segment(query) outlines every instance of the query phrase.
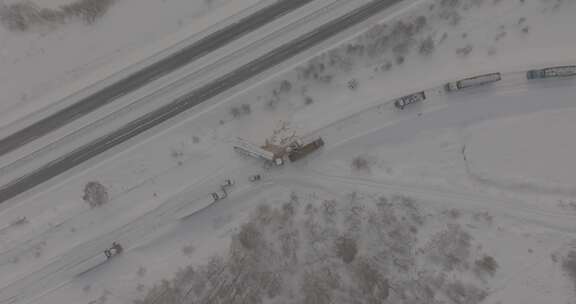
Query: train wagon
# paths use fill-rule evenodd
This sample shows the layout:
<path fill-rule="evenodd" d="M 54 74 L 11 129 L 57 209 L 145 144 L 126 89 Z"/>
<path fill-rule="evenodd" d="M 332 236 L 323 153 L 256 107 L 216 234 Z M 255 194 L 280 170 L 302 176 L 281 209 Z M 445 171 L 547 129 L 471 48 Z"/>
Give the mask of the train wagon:
<path fill-rule="evenodd" d="M 408 95 L 402 97 L 395 100 L 394 103 L 395 107 L 400 109 L 404 109 L 407 105 L 425 100 L 426 98 L 424 91 L 416 93 L 415 93 Z"/>
<path fill-rule="evenodd" d="M 459 90 L 466 88 L 479 86 L 488 84 L 496 82 L 501 80 L 501 75 L 498 71 L 497 73 L 491 73 L 463 79 L 454 82 L 450 82 L 445 85 L 445 91 L 449 92 Z"/>
<path fill-rule="evenodd" d="M 317 139 L 307 144 L 302 145 L 295 148 L 291 150 L 288 154 L 288 159 L 292 162 L 294 162 L 300 159 L 324 146 L 324 142 L 322 138 L 317 138 Z"/>
<path fill-rule="evenodd" d="M 570 65 L 566 66 L 558 66 L 541 69 L 530 70 L 526 72 L 526 78 L 530 80 L 533 79 L 556 78 L 567 77 L 576 75 L 576 65 Z"/>

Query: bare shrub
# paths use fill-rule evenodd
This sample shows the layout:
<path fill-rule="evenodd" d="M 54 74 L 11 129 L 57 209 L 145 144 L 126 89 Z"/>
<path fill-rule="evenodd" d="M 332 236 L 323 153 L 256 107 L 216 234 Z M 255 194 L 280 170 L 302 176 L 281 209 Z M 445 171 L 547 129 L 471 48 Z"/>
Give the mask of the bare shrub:
<path fill-rule="evenodd" d="M 242 226 L 238 235 L 239 242 L 244 248 L 249 250 L 254 249 L 259 245 L 262 240 L 262 236 L 260 232 L 257 228 L 253 223 L 247 223 Z"/>
<path fill-rule="evenodd" d="M 13 31 L 24 31 L 28 30 L 30 26 L 41 21 L 39 14 L 39 10 L 37 6 L 30 2 L 26 1 L 27 2 L 16 3 L 9 5 L 2 5 L 0 8 L 0 21 L 8 30 Z"/>
<path fill-rule="evenodd" d="M 456 54 L 461 57 L 465 57 L 469 55 L 472 51 L 473 50 L 473 46 L 470 44 L 467 45 L 461 48 L 457 48 L 456 50 Z"/>
<path fill-rule="evenodd" d="M 517 24 L 520 25 L 524 23 L 525 23 L 526 19 L 526 17 L 521 17 L 520 19 L 519 17 Z"/>
<path fill-rule="evenodd" d="M 139 277 L 143 277 L 146 273 L 147 271 L 145 267 L 141 266 L 140 266 L 137 271 L 137 276 Z"/>
<path fill-rule="evenodd" d="M 301 289 L 303 296 L 303 304 L 328 304 L 332 303 L 332 297 L 330 289 L 324 284 L 324 280 L 320 277 L 314 273 L 310 272 L 306 272 L 303 277 Z"/>
<path fill-rule="evenodd" d="M 240 117 L 242 113 L 240 108 L 234 106 L 229 109 L 229 111 L 230 115 L 234 118 L 236 118 Z"/>
<path fill-rule="evenodd" d="M 82 21 L 86 24 L 92 24 L 102 17 L 115 2 L 117 0 L 78 0 L 74 2 L 63 6 L 58 9 L 53 9 L 41 8 L 29 1 L 0 6 L 0 23 L 6 28 L 11 31 L 19 31 L 24 32 L 35 26 L 64 24 L 68 21 L 77 19 Z"/>
<path fill-rule="evenodd" d="M 92 24 L 104 15 L 110 7 L 117 0 L 77 0 L 77 1 L 67 5 L 61 6 L 61 9 L 67 16 L 72 17 L 72 16 L 77 17 L 87 24 Z"/>
<path fill-rule="evenodd" d="M 19 217 L 11 222 L 10 225 L 11 227 L 15 227 L 24 225 L 29 223 L 29 221 L 26 216 L 21 216 L 23 217 Z"/>
<path fill-rule="evenodd" d="M 109 200 L 109 196 L 107 190 L 105 186 L 98 182 L 88 182 L 84 188 L 84 194 L 82 199 L 90 205 L 90 207 L 95 207 L 100 206 L 106 204 Z"/>
<path fill-rule="evenodd" d="M 428 37 L 421 41 L 419 47 L 419 54 L 426 56 L 431 54 L 434 51 L 435 47 L 435 43 L 431 36 L 428 36 Z"/>
<path fill-rule="evenodd" d="M 477 260 L 475 263 L 475 267 L 474 271 L 479 275 L 486 274 L 493 276 L 498 268 L 498 264 L 496 260 L 491 256 L 489 256 L 485 255 L 482 259 Z"/>
<path fill-rule="evenodd" d="M 196 248 L 192 245 L 186 245 L 181 248 L 182 254 L 186 256 L 190 256 L 194 253 L 195 249 Z"/>
<path fill-rule="evenodd" d="M 243 115 L 247 115 L 251 113 L 251 108 L 250 104 L 242 104 L 240 108 Z"/>
<path fill-rule="evenodd" d="M 311 105 L 314 101 L 314 99 L 312 97 L 308 96 L 307 95 L 304 99 L 304 104 L 307 105 Z"/>
<path fill-rule="evenodd" d="M 527 34 L 529 33 L 530 27 L 528 26 L 526 26 L 522 28 L 522 33 Z"/>
<path fill-rule="evenodd" d="M 348 88 L 351 90 L 355 90 L 357 89 L 359 84 L 358 80 L 354 78 L 354 79 L 349 80 L 347 84 L 348 84 Z"/>
<path fill-rule="evenodd" d="M 292 84 L 291 82 L 287 80 L 283 80 L 280 84 L 279 91 L 281 93 L 286 93 L 290 92 L 292 88 Z"/>
<path fill-rule="evenodd" d="M 360 258 L 354 263 L 352 273 L 354 280 L 360 291 L 364 294 L 374 296 L 375 299 L 384 300 L 389 297 L 389 291 L 390 287 L 388 281 L 380 271 L 381 268 L 372 261 L 364 258 Z"/>
<path fill-rule="evenodd" d="M 467 268 L 472 238 L 467 232 L 463 230 L 461 226 L 457 224 L 449 224 L 447 228 L 433 236 L 426 249 L 428 259 L 434 263 L 439 265 L 447 271 L 451 271 L 455 269 L 463 269 Z"/>
<path fill-rule="evenodd" d="M 341 236 L 335 240 L 335 247 L 336 255 L 341 258 L 344 263 L 347 264 L 351 263 L 355 258 L 358 251 L 356 240 L 345 236 Z"/>
<path fill-rule="evenodd" d="M 567 255 L 562 261 L 561 265 L 564 272 L 567 277 L 573 282 L 575 290 L 576 290 L 576 251 L 570 251 Z"/>
<path fill-rule="evenodd" d="M 351 165 L 353 169 L 358 170 L 368 170 L 370 169 L 369 162 L 364 156 L 356 156 L 352 161 Z"/>
<path fill-rule="evenodd" d="M 471 284 L 460 282 L 462 281 L 457 281 L 446 284 L 445 293 L 447 297 L 451 299 L 455 303 L 477 304 L 481 302 L 486 298 L 488 294 L 486 291 Z"/>

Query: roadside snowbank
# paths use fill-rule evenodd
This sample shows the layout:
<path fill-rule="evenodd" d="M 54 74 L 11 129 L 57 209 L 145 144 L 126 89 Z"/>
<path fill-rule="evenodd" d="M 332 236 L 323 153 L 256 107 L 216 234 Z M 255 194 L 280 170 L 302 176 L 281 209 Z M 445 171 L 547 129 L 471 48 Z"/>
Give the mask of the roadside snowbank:
<path fill-rule="evenodd" d="M 571 139 L 576 128 L 576 109 L 565 109 L 561 111 L 550 111 L 487 122 L 471 129 L 466 146 L 466 155 L 470 174 L 480 182 L 518 191 L 529 191 L 553 193 L 557 194 L 562 193 L 572 195 L 576 194 L 576 166 L 573 159 L 576 154 L 576 145 Z"/>

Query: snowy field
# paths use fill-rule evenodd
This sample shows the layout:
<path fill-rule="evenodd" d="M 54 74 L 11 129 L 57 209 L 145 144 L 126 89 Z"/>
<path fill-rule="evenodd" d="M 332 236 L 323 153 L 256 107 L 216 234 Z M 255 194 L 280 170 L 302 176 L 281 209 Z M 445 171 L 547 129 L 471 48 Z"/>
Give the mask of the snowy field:
<path fill-rule="evenodd" d="M 103 0 L 102 12 L 95 15 L 95 19 L 89 19 L 94 15 L 82 14 L 78 17 L 68 17 L 61 21 L 54 21 L 49 18 L 42 18 L 38 21 L 24 22 L 25 27 L 10 26 L 14 22 L 9 22 L 12 5 L 29 3 L 35 12 L 44 9 L 50 10 L 55 14 L 65 11 L 62 7 L 76 3 L 98 3 L 91 0 L 36 0 L 32 1 L 4 0 L 0 2 L 3 17 L 0 26 L 0 89 L 2 93 L 0 100 L 0 125 L 4 126 L 20 117 L 47 106 L 104 78 L 160 52 L 169 45 L 174 45 L 178 42 L 262 1 L 256 0 L 195 0 L 191 1 L 179 0 Z"/>
<path fill-rule="evenodd" d="M 575 200 L 573 190 L 570 132 L 573 128 L 575 79 L 527 82 L 520 71 L 541 66 L 576 63 L 576 35 L 573 30 L 576 5 L 573 1 L 519 0 L 422 0 L 408 12 L 385 19 L 361 35 L 297 67 L 183 121 L 96 164 L 70 174 L 47 190 L 33 195 L 2 210 L 0 222 L 9 223 L 0 231 L 0 296 L 5 286 L 59 259 L 95 244 L 92 240 L 121 238 L 127 251 L 104 265 L 74 278 L 38 299 L 35 303 L 178 303 L 183 297 L 203 303 L 376 303 L 384 298 L 394 303 L 570 303 L 576 295 Z M 304 161 L 273 169 L 234 154 L 230 145 L 237 135 L 259 143 L 312 134 L 323 136 L 327 147 Z M 505 72 L 501 84 L 447 94 L 439 87 L 448 81 L 492 71 Z M 109 200 L 102 206 L 90 207 L 82 198 L 85 185 L 95 180 L 105 187 Z M 399 112 L 390 104 L 390 99 L 424 89 L 430 97 L 424 102 Z M 226 177 L 237 180 L 228 198 L 210 205 L 209 196 Z M 141 232 L 119 233 L 122 226 L 144 227 Z M 262 173 L 261 183 L 248 182 L 248 175 Z"/>

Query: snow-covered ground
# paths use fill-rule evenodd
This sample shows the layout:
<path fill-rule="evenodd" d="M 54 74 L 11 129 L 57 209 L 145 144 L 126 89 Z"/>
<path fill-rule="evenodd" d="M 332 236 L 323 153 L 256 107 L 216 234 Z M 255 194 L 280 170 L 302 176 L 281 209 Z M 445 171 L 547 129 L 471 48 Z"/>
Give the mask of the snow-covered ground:
<path fill-rule="evenodd" d="M 545 191 L 553 194 L 564 193 L 574 196 L 576 189 L 574 185 L 576 168 L 570 160 L 576 153 L 574 145 L 569 139 L 576 129 L 574 108 L 513 117 L 496 121 L 489 121 L 484 124 L 473 129 L 469 135 L 469 140 L 466 145 L 466 155 L 469 161 L 469 167 L 472 174 L 477 178 L 483 181 L 491 181 L 504 187 L 513 187 L 519 191 L 532 191 L 538 193 Z"/>
<path fill-rule="evenodd" d="M 80 20 L 73 19 L 65 24 L 43 24 L 31 27 L 24 31 L 11 31 L 5 26 L 0 26 L 0 89 L 3 93 L 0 97 L 0 125 L 4 126 L 26 115 L 50 105 L 107 77 L 160 52 L 168 46 L 172 45 L 214 25 L 239 12 L 266 0 L 243 0 L 239 1 L 219 0 L 203 1 L 168 0 L 164 1 L 146 0 L 124 0 L 114 2 L 102 16 L 92 24 L 86 24 Z M 59 6 L 77 2 L 73 0 L 36 0 L 31 2 L 41 9 L 46 8 L 57 10 Z M 18 0 L 2 0 L 0 5 L 7 5 L 24 2 Z"/>
<path fill-rule="evenodd" d="M 180 268 L 176 287 L 196 286 L 194 297 L 201 298 L 236 287 L 246 292 L 256 290 L 253 286 L 234 285 L 233 272 L 258 281 L 233 258 L 245 257 L 257 271 L 281 273 L 286 279 L 280 283 L 269 277 L 262 278 L 267 303 L 278 303 L 293 295 L 292 302 L 320 303 L 329 296 L 339 303 L 349 303 L 353 285 L 348 275 L 374 275 L 380 285 L 357 296 L 367 297 L 388 289 L 388 297 L 398 303 L 425 298 L 471 303 L 565 303 L 574 298 L 574 265 L 569 258 L 573 245 L 575 205 L 570 191 L 538 191 L 538 186 L 525 191 L 503 186 L 497 178 L 519 177 L 547 188 L 550 177 L 570 185 L 570 120 L 573 116 L 574 79 L 527 82 L 521 74 L 507 73 L 500 84 L 446 95 L 439 86 L 447 81 L 491 71 L 512 72 L 553 64 L 576 63 L 573 26 L 576 3 L 569 1 L 484 1 L 423 1 L 419 6 L 361 37 L 237 96 L 164 131 L 81 172 L 74 172 L 73 178 L 6 208 L 0 215 L 0 222 L 9 223 L 0 236 L 0 280 L 4 285 L 99 235 L 103 236 L 161 206 L 186 198 L 193 202 L 207 197 L 226 176 L 238 181 L 229 197 L 183 219 L 156 223 L 153 233 L 127 240 L 128 251 L 43 297 L 38 303 L 82 302 L 119 303 L 176 292 L 159 279 L 171 280 Z M 231 142 L 237 135 L 259 143 L 295 134 L 303 136 L 313 133 L 325 137 L 326 149 L 299 163 L 275 170 L 232 153 Z M 110 202 L 92 209 L 82 199 L 83 186 L 89 181 L 100 181 L 108 190 Z M 425 89 L 429 97 L 424 103 L 398 111 L 388 101 L 404 94 Z M 379 226 L 373 226 L 380 207 L 385 214 L 404 214 Z M 347 253 L 338 253 L 342 244 L 358 248 L 351 262 L 343 261 Z M 223 268 L 217 281 L 228 286 L 205 282 L 206 275 Z M 284 241 L 289 254 L 297 243 L 296 260 L 289 261 L 281 252 Z M 554 154 L 554 162 L 543 171 L 541 159 L 546 152 Z M 260 184 L 249 183 L 248 176 L 259 171 L 264 177 Z M 362 271 L 366 265 L 383 271 L 378 274 Z M 181 215 L 193 213 L 197 205 L 192 203 Z M 538 151 L 523 153 L 525 147 L 538 147 Z M 216 253 L 224 258 L 206 263 Z M 321 213 L 334 211 L 333 221 Z M 385 259 L 400 254 L 407 260 Z M 523 157 L 506 162 L 514 153 Z M 412 258 L 414 267 L 403 268 Z M 267 204 L 272 210 L 254 208 Z M 380 235 L 382 226 L 390 235 Z M 16 222 L 25 215 L 28 222 Z"/>

